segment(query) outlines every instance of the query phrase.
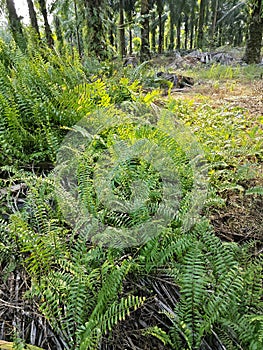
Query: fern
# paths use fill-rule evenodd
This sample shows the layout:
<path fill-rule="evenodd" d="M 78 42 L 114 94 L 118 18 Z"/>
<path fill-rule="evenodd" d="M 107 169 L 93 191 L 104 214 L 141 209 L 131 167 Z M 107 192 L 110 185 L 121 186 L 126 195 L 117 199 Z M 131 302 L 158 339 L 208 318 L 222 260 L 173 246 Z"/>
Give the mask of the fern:
<path fill-rule="evenodd" d="M 98 319 L 96 323 L 92 318 L 85 326 L 85 330 L 81 336 L 82 340 L 80 346 L 80 350 L 93 349 L 97 347 L 102 334 L 112 330 L 112 327 L 121 321 L 125 320 L 126 316 L 130 314 L 130 309 L 136 310 L 138 308 L 143 304 L 144 298 L 135 297 L 130 295 L 125 298 L 121 298 L 119 302 L 114 302 L 107 310 L 104 315 L 98 315 Z M 98 324 L 100 328 L 98 330 Z"/>
<path fill-rule="evenodd" d="M 203 258 L 197 245 L 189 250 L 184 259 L 184 267 L 182 271 L 182 276 L 180 281 L 181 289 L 181 298 L 180 302 L 177 306 L 175 311 L 179 317 L 179 323 L 182 330 L 187 341 L 191 345 L 193 349 L 199 347 L 203 334 L 201 327 L 202 323 L 202 307 L 207 297 L 207 282 L 206 271 Z"/>

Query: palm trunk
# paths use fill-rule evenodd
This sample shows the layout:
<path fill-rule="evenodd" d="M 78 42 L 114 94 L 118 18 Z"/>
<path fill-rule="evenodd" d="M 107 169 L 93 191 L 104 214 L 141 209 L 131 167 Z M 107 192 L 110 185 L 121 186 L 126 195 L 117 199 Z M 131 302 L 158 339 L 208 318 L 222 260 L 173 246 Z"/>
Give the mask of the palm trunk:
<path fill-rule="evenodd" d="M 181 47 L 181 17 L 179 17 L 177 23 L 176 27 L 177 29 L 177 42 L 176 49 L 180 49 Z"/>
<path fill-rule="evenodd" d="M 216 0 L 215 1 L 212 7 L 212 19 L 211 36 L 211 42 L 214 42 L 215 28 L 216 28 L 217 16 L 219 2 L 220 1 Z"/>
<path fill-rule="evenodd" d="M 13 0 L 6 0 L 6 5 L 8 12 L 9 22 L 11 31 L 14 39 L 19 48 L 23 51 L 25 51 L 27 47 L 26 40 L 23 34 L 22 23 L 21 25 L 20 19 L 17 14 L 15 6 Z"/>
<path fill-rule="evenodd" d="M 195 1 L 192 2 L 192 7 L 190 19 L 190 49 L 192 49 L 193 48 L 194 38 L 195 20 Z"/>
<path fill-rule="evenodd" d="M 129 25 L 129 55 L 132 55 L 133 51 L 132 35 L 132 30 L 130 24 Z"/>
<path fill-rule="evenodd" d="M 80 38 L 79 23 L 78 12 L 76 0 L 74 0 L 74 11 L 76 26 L 76 32 L 77 42 L 79 57 L 83 57 L 82 56 L 81 42 Z"/>
<path fill-rule="evenodd" d="M 185 14 L 185 42 L 184 46 L 186 50 L 187 48 L 188 40 L 189 32 L 189 28 L 188 21 L 189 23 L 189 18 L 187 14 Z"/>
<path fill-rule="evenodd" d="M 40 6 L 40 10 L 42 14 L 44 20 L 44 24 L 46 39 L 49 47 L 52 48 L 54 45 L 54 40 L 52 36 L 52 32 L 48 21 L 48 17 L 47 13 L 46 2 L 45 0 L 38 0 Z"/>
<path fill-rule="evenodd" d="M 106 33 L 102 18 L 104 6 L 105 4 L 103 0 L 85 0 L 84 4 L 86 11 L 87 29 L 88 27 L 87 41 L 89 53 L 92 56 L 94 56 L 100 60 L 108 59 L 109 54 L 106 42 Z"/>
<path fill-rule="evenodd" d="M 33 2 L 32 0 L 27 0 L 27 2 L 29 13 L 30 20 L 32 28 L 34 29 L 37 35 L 37 38 L 40 39 L 40 33 L 38 24 L 37 17 Z"/>
<path fill-rule="evenodd" d="M 129 35 L 129 55 L 132 55 L 133 51 L 132 33 L 132 13 L 131 9 L 128 9 L 127 13 L 126 11 L 126 16 L 128 21 Z"/>
<path fill-rule="evenodd" d="M 123 0 L 120 0 L 119 5 L 119 13 L 120 17 L 119 22 L 119 29 L 120 47 L 120 54 L 122 58 L 126 56 L 126 52 L 125 37 L 124 19 L 124 15 Z"/>
<path fill-rule="evenodd" d="M 160 55 L 163 51 L 163 35 L 164 29 L 163 31 L 162 15 L 162 11 L 159 11 L 158 14 L 159 29 L 159 33 L 158 48 L 158 52 Z"/>
<path fill-rule="evenodd" d="M 150 58 L 149 39 L 149 0 L 141 0 L 141 16 L 143 20 L 142 19 L 141 38 L 141 43 L 140 58 L 141 62 L 142 62 L 149 59 Z"/>
<path fill-rule="evenodd" d="M 256 63 L 260 63 L 261 55 L 261 47 L 263 31 L 262 0 L 254 0 L 254 7 L 253 9 L 251 21 L 249 27 L 249 33 L 246 45 L 245 55 L 244 55 L 243 59 L 246 63 L 251 64 Z"/>
<path fill-rule="evenodd" d="M 198 29 L 197 46 L 198 48 L 202 48 L 203 46 L 204 32 L 204 28 L 205 12 L 206 0 L 201 0 L 200 5 L 199 16 Z"/>
<path fill-rule="evenodd" d="M 153 24 L 155 22 L 155 18 L 156 14 L 155 12 L 156 11 L 152 12 L 151 19 L 152 24 L 151 28 L 151 48 L 152 52 L 156 53 L 156 28 Z"/>
<path fill-rule="evenodd" d="M 174 34 L 175 16 L 175 5 L 173 0 L 170 0 L 169 2 L 170 20 L 169 37 L 169 47 L 168 47 L 171 52 L 174 48 L 175 34 Z"/>

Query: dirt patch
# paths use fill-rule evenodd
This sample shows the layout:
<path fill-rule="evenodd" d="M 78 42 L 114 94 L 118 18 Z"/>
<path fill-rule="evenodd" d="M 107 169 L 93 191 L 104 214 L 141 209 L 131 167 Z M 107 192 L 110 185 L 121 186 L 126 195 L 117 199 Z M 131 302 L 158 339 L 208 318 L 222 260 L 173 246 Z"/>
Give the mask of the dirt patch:
<path fill-rule="evenodd" d="M 194 87 L 183 91 L 172 91 L 172 97 L 176 99 L 186 99 L 193 100 L 197 103 L 204 103 L 204 97 L 207 98 L 208 102 L 212 107 L 217 108 L 223 105 L 227 104 L 231 107 L 238 107 L 242 108 L 251 115 L 256 116 L 263 116 L 263 80 L 257 80 L 245 83 L 229 80 L 219 82 L 211 81 L 200 81 L 195 84 Z"/>
<path fill-rule="evenodd" d="M 242 243 L 250 242 L 254 241 L 254 248 L 253 255 L 257 255 L 262 252 L 263 244 L 263 195 L 249 195 L 237 193 L 229 190 L 224 196 L 226 201 L 226 206 L 220 210 L 216 209 L 212 210 L 210 214 L 210 219 L 216 233 L 222 240 L 227 241 Z"/>

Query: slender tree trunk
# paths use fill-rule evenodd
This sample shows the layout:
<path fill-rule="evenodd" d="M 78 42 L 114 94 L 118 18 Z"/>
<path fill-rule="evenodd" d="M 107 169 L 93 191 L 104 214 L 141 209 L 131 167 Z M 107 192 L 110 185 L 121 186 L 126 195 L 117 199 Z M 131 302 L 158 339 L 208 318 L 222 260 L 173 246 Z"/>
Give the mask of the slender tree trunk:
<path fill-rule="evenodd" d="M 214 0 L 214 3 L 212 5 L 212 19 L 211 34 L 210 39 L 213 44 L 214 44 L 214 43 L 215 37 L 214 39 L 216 25 L 217 19 L 217 14 L 218 10 L 219 0 Z"/>
<path fill-rule="evenodd" d="M 133 51 L 132 34 L 132 13 L 130 9 L 127 13 L 127 17 L 129 30 L 129 55 L 132 55 Z"/>
<path fill-rule="evenodd" d="M 140 58 L 141 62 L 150 59 L 149 37 L 149 0 L 141 0 L 141 15 L 142 19 L 141 38 L 141 43 Z"/>
<path fill-rule="evenodd" d="M 200 2 L 199 17 L 198 28 L 197 45 L 198 48 L 202 48 L 203 47 L 204 33 L 204 26 L 205 12 L 206 0 L 201 0 Z"/>
<path fill-rule="evenodd" d="M 244 61 L 249 64 L 258 63 L 260 63 L 261 57 L 262 38 L 263 34 L 263 17 L 262 10 L 263 12 L 262 4 L 262 0 L 254 0 L 253 3 L 253 10 L 251 19 L 249 27 L 249 32 L 247 41 L 246 46 L 245 54 L 243 58 Z"/>
<path fill-rule="evenodd" d="M 81 59 L 82 55 L 81 43 L 80 36 L 79 25 L 79 21 L 77 5 L 76 0 L 74 0 L 74 11 L 76 26 L 76 31 L 77 43 L 79 56 Z"/>
<path fill-rule="evenodd" d="M 168 48 L 171 52 L 174 48 L 175 34 L 174 30 L 175 22 L 176 13 L 175 12 L 175 5 L 173 0 L 169 0 L 169 4 L 170 18 L 169 38 L 169 44 Z"/>
<path fill-rule="evenodd" d="M 163 37 L 162 20 L 162 12 L 158 12 L 158 18 L 159 26 L 159 30 L 158 47 L 158 54 L 161 54 L 163 50 Z"/>
<path fill-rule="evenodd" d="M 163 51 L 164 28 L 164 24 L 162 20 L 163 8 L 163 0 L 158 0 L 157 3 L 158 21 L 159 33 L 158 48 L 158 52 L 160 55 Z"/>
<path fill-rule="evenodd" d="M 195 11 L 196 1 L 194 1 L 196 0 L 192 1 L 191 11 L 190 20 L 190 49 L 193 49 L 194 37 L 195 21 Z"/>
<path fill-rule="evenodd" d="M 21 25 L 20 19 L 17 14 L 15 6 L 13 0 L 6 0 L 6 5 L 8 13 L 10 28 L 14 39 L 19 48 L 23 51 L 25 51 L 27 47 L 26 40 L 23 34 L 22 23 Z"/>
<path fill-rule="evenodd" d="M 155 12 L 156 11 L 152 12 L 151 19 L 152 24 L 151 28 L 151 49 L 155 54 L 156 50 L 156 28 L 153 24 L 155 22 L 155 18 L 156 14 Z"/>
<path fill-rule="evenodd" d="M 181 16 L 179 16 L 176 27 L 177 29 L 177 40 L 176 49 L 178 49 L 178 51 L 181 47 Z"/>
<path fill-rule="evenodd" d="M 48 45 L 51 49 L 54 45 L 54 38 L 53 40 L 51 28 L 48 21 L 48 17 L 47 13 L 46 2 L 45 0 L 38 0 L 40 6 L 40 10 L 42 14 L 44 21 L 45 34 Z"/>
<path fill-rule="evenodd" d="M 124 17 L 124 13 L 123 0 L 120 0 L 119 5 L 119 17 L 120 15 L 119 22 L 119 31 L 120 47 L 119 45 L 120 51 L 120 55 L 122 58 L 126 56 L 126 52 L 125 37 Z"/>
<path fill-rule="evenodd" d="M 40 39 L 40 33 L 38 24 L 37 17 L 33 2 L 32 0 L 27 0 L 27 2 L 29 13 L 30 20 L 32 28 L 34 29 L 37 35 L 37 38 Z"/>
<path fill-rule="evenodd" d="M 132 36 L 132 30 L 130 26 L 129 27 L 129 55 L 132 55 L 133 51 L 133 47 Z"/>
<path fill-rule="evenodd" d="M 187 48 L 188 43 L 189 31 L 189 18 L 187 14 L 185 14 L 185 41 L 184 46 L 186 50 Z"/>

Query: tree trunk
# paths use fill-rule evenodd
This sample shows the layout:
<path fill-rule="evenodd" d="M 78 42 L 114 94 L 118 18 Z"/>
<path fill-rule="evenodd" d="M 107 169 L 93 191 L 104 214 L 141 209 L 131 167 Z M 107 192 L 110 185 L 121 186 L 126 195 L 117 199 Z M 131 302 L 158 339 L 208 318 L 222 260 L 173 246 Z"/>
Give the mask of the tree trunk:
<path fill-rule="evenodd" d="M 188 21 L 189 23 L 189 18 L 187 14 L 185 14 L 185 42 L 184 46 L 186 50 L 187 48 L 188 40 L 189 32 L 189 28 Z"/>
<path fill-rule="evenodd" d="M 30 22 L 32 27 L 35 31 L 37 35 L 37 38 L 40 39 L 40 33 L 38 24 L 37 17 L 33 2 L 32 0 L 27 0 L 27 3 L 29 12 Z"/>
<path fill-rule="evenodd" d="M 214 0 L 214 3 L 212 5 L 212 21 L 211 32 L 210 39 L 214 46 L 215 37 L 214 39 L 216 25 L 217 19 L 217 15 L 219 2 L 218 0 Z"/>
<path fill-rule="evenodd" d="M 134 8 L 136 1 L 137 0 L 123 0 L 123 4 L 124 10 L 128 24 L 129 42 L 129 54 L 132 55 L 133 51 L 132 33 L 133 15 Z"/>
<path fill-rule="evenodd" d="M 46 2 L 45 0 L 38 0 L 40 6 L 40 10 L 44 20 L 44 24 L 45 34 L 48 46 L 51 48 L 54 46 L 54 40 L 52 36 L 52 32 L 48 21 L 48 17 L 47 13 Z"/>
<path fill-rule="evenodd" d="M 74 0 L 74 11 L 76 26 L 76 31 L 77 43 L 79 56 L 81 59 L 82 55 L 82 52 L 80 36 L 79 25 L 79 20 L 77 4 L 76 0 Z"/>
<path fill-rule="evenodd" d="M 90 55 L 97 57 L 100 61 L 108 58 L 109 54 L 106 42 L 106 31 L 103 22 L 103 9 L 105 4 L 104 0 L 85 0 L 85 4 L 87 25 L 88 31 L 87 38 L 88 50 Z"/>
<path fill-rule="evenodd" d="M 129 26 L 129 55 L 132 55 L 133 51 L 133 47 L 132 36 L 132 30 L 130 24 Z"/>
<path fill-rule="evenodd" d="M 158 54 L 161 54 L 163 50 L 163 37 L 162 20 L 162 12 L 159 12 L 158 15 L 159 30 L 158 47 Z"/>
<path fill-rule="evenodd" d="M 181 47 L 181 16 L 179 16 L 176 27 L 177 29 L 177 40 L 176 49 L 178 49 L 178 51 Z"/>
<path fill-rule="evenodd" d="M 132 13 L 130 9 L 127 13 L 127 17 L 129 29 L 129 55 L 132 55 L 133 51 L 132 33 Z"/>
<path fill-rule="evenodd" d="M 140 58 L 141 62 L 150 59 L 149 39 L 149 0 L 141 0 L 141 15 L 142 19 L 141 38 L 141 43 Z"/>
<path fill-rule="evenodd" d="M 251 19 L 249 27 L 249 33 L 246 45 L 245 55 L 244 55 L 243 59 L 246 63 L 251 64 L 256 63 L 260 63 L 261 57 L 261 47 L 263 31 L 263 27 L 262 0 L 254 0 L 253 3 L 253 10 Z"/>
<path fill-rule="evenodd" d="M 171 52 L 174 48 L 175 35 L 174 35 L 175 17 L 175 9 L 174 2 L 171 0 L 169 1 L 170 17 L 170 25 L 169 42 L 169 49 Z"/>
<path fill-rule="evenodd" d="M 206 0 L 201 0 L 200 2 L 199 17 L 198 28 L 197 45 L 198 48 L 202 48 L 203 46 L 204 32 L 204 28 L 205 10 Z"/>
<path fill-rule="evenodd" d="M 193 48 L 194 38 L 195 19 L 195 4 L 196 4 L 195 0 L 192 3 L 191 9 L 190 24 L 190 49 L 192 49 Z"/>
<path fill-rule="evenodd" d="M 162 21 L 163 7 L 163 0 L 158 0 L 157 3 L 158 21 L 159 33 L 158 48 L 158 52 L 160 55 L 163 51 L 163 43 L 164 25 Z"/>
<path fill-rule="evenodd" d="M 124 17 L 124 11 L 123 4 L 123 0 L 120 0 L 119 5 L 119 17 L 120 15 L 119 22 L 119 33 L 120 47 L 119 45 L 120 51 L 120 55 L 122 58 L 126 56 L 126 52 L 125 37 Z"/>
<path fill-rule="evenodd" d="M 151 48 L 152 52 L 156 53 L 156 27 L 153 25 L 155 21 L 155 17 L 156 15 L 155 11 L 153 11 L 151 17 L 152 26 L 151 27 Z"/>
<path fill-rule="evenodd" d="M 8 12 L 9 22 L 11 31 L 14 39 L 19 48 L 23 51 L 25 51 L 27 47 L 26 40 L 23 34 L 22 23 L 21 25 L 20 19 L 17 14 L 15 6 L 13 0 L 6 0 L 6 5 Z"/>

